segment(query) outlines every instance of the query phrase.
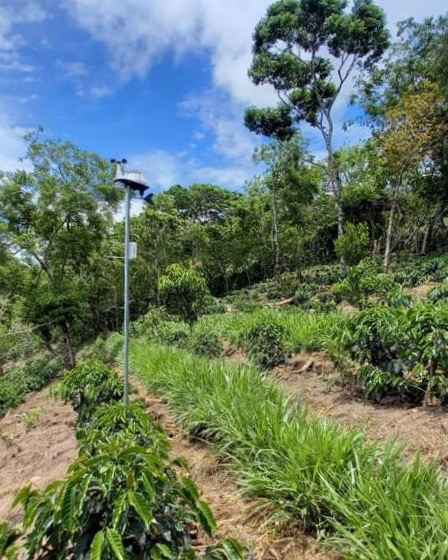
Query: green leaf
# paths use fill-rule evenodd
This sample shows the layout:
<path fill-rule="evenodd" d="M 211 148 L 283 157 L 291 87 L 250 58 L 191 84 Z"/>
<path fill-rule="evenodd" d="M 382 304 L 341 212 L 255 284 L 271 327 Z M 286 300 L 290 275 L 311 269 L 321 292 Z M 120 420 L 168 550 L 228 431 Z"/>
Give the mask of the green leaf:
<path fill-rule="evenodd" d="M 126 508 L 126 494 L 122 494 L 117 500 L 115 503 L 112 516 L 112 524 L 114 529 L 116 529 L 122 515 Z"/>
<path fill-rule="evenodd" d="M 143 498 L 141 494 L 136 494 L 130 490 L 128 493 L 129 501 L 133 507 L 134 507 L 144 524 L 146 529 L 149 530 L 149 525 L 154 519 L 153 513 L 148 505 L 147 501 Z"/>
<path fill-rule="evenodd" d="M 229 560 L 240 560 L 243 558 L 244 552 L 242 545 L 235 539 L 230 538 L 226 539 L 219 544 L 218 549 L 222 549 L 222 550 L 226 555 Z"/>
<path fill-rule="evenodd" d="M 31 490 L 31 485 L 29 485 L 21 489 L 15 497 L 11 506 L 11 509 L 13 509 L 19 504 L 23 506 L 23 507 L 27 507 L 26 506 L 30 497 L 33 493 Z"/>
<path fill-rule="evenodd" d="M 107 540 L 115 556 L 119 560 L 125 560 L 125 551 L 123 545 L 122 540 L 118 532 L 114 529 L 106 528 L 106 534 Z"/>
<path fill-rule="evenodd" d="M 60 517 L 62 524 L 68 528 L 71 533 L 73 526 L 75 522 L 74 504 L 75 492 L 75 487 L 73 481 L 66 486 L 65 492 L 62 499 L 60 510 Z"/>
<path fill-rule="evenodd" d="M 168 560 L 172 560 L 176 559 L 174 554 L 168 546 L 164 544 L 158 543 L 151 550 L 151 558 L 154 560 L 161 560 L 165 559 Z"/>
<path fill-rule="evenodd" d="M 101 559 L 102 551 L 104 547 L 105 540 L 105 536 L 103 531 L 98 531 L 100 532 L 97 532 L 92 542 L 91 549 L 91 556 L 90 560 L 99 560 Z"/>
<path fill-rule="evenodd" d="M 214 518 L 213 514 L 209 506 L 203 501 L 199 500 L 197 503 L 197 507 L 201 523 L 204 529 L 209 536 L 213 534 L 216 529 L 216 522 Z"/>
<path fill-rule="evenodd" d="M 189 500 L 192 504 L 196 503 L 199 498 L 199 492 L 196 485 L 193 480 L 189 478 L 185 478 L 182 482 L 183 483 L 184 493 Z"/>

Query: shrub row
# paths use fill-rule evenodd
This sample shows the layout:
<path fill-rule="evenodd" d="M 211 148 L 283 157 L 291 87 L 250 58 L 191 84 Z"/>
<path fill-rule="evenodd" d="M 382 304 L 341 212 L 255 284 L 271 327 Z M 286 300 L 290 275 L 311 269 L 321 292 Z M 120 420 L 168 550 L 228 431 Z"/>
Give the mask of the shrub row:
<path fill-rule="evenodd" d="M 9 409 L 18 406 L 29 392 L 38 390 L 42 388 L 55 378 L 57 374 L 61 371 L 63 364 L 62 360 L 56 359 L 50 361 L 46 355 L 30 360 L 22 367 L 13 370 L 5 375 L 0 377 L 0 418 L 4 416 Z"/>
<path fill-rule="evenodd" d="M 420 403 L 426 398 L 435 397 L 443 404 L 448 402 L 448 333 L 446 329 L 448 322 L 448 304 L 441 302 L 434 304 L 427 302 L 420 302 L 410 307 L 390 307 L 382 305 L 375 305 L 350 317 L 346 324 L 346 329 L 339 332 L 339 342 L 341 349 L 362 366 L 359 375 L 369 397 L 379 399 L 386 395 L 401 395 L 412 402 Z"/>
<path fill-rule="evenodd" d="M 24 536 L 27 559 L 42 558 L 64 558 L 98 560 L 152 559 L 157 560 L 206 558 L 219 560 L 243 558 L 241 547 L 236 541 L 227 540 L 199 555 L 193 550 L 191 534 L 194 527 L 202 527 L 209 536 L 214 532 L 216 524 L 210 509 L 200 497 L 197 487 L 191 479 L 180 474 L 180 469 L 185 466 L 182 460 L 170 462 L 168 456 L 169 445 L 165 433 L 153 423 L 139 404 L 121 404 L 122 393 L 120 380 L 106 365 L 98 361 L 90 361 L 79 365 L 65 376 L 61 384 L 60 393 L 63 399 L 71 403 L 78 413 L 77 437 L 79 441 L 79 458 L 71 465 L 65 478 L 52 483 L 42 493 L 26 487 L 17 495 L 14 505 L 21 504 L 24 509 Z M 8 554 L 16 554 L 10 546 Z M 8 537 L 7 527 L 2 530 Z"/>
<path fill-rule="evenodd" d="M 251 361 L 260 368 L 268 370 L 284 362 L 289 355 L 305 350 L 316 351 L 330 348 L 335 335 L 346 322 L 346 317 L 340 313 L 319 314 L 307 313 L 294 308 L 289 310 L 264 309 L 251 313 L 240 313 L 232 315 L 215 315 L 202 318 L 191 328 L 181 321 L 168 320 L 160 311 L 153 311 L 132 325 L 134 336 L 140 336 L 159 344 L 181 348 L 200 356 L 215 358 L 222 356 L 226 344 L 240 349 L 245 352 Z M 118 335 L 113 334 L 110 339 L 101 342 L 101 356 L 105 358 L 108 354 L 105 349 L 109 347 Z"/>
<path fill-rule="evenodd" d="M 162 393 L 180 421 L 195 435 L 210 439 L 241 475 L 241 485 L 251 497 L 262 499 L 276 518 L 302 524 L 307 529 L 322 537 L 324 542 L 342 551 L 349 560 L 445 560 L 448 553 L 448 486 L 435 465 L 424 464 L 418 457 L 408 466 L 402 452 L 394 445 L 382 446 L 366 442 L 358 431 L 347 430 L 309 414 L 251 368 L 204 360 L 175 349 L 153 346 L 145 340 L 133 342 L 131 352 L 133 367 L 150 389 Z"/>

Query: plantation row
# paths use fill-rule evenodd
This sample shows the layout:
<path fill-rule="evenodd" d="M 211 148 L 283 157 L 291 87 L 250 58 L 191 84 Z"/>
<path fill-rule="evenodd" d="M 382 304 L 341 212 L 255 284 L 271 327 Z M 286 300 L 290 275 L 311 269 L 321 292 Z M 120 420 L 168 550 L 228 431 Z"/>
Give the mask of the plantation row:
<path fill-rule="evenodd" d="M 216 524 L 212 513 L 192 480 L 180 474 L 185 465 L 181 459 L 170 462 L 168 456 L 169 444 L 165 433 L 153 423 L 139 404 L 124 405 L 120 401 L 123 396 L 122 382 L 109 368 L 99 361 L 91 361 L 80 365 L 65 375 L 58 392 L 65 401 L 71 403 L 78 414 L 76 434 L 79 448 L 79 458 L 71 465 L 65 478 L 54 482 L 41 492 L 25 487 L 16 497 L 13 506 L 22 505 L 24 510 L 23 532 L 16 531 L 4 523 L 0 525 L 0 556 L 13 560 L 19 556 L 18 538 L 22 537 L 27 559 L 37 558 L 107 560 L 147 559 L 158 560 L 203 558 L 210 560 L 236 560 L 242 558 L 242 549 L 238 542 L 228 539 L 198 555 L 194 550 L 191 536 L 195 528 L 200 527 L 209 535 L 213 534 Z"/>
<path fill-rule="evenodd" d="M 0 377 L 0 419 L 4 416 L 9 409 L 18 406 L 29 392 L 41 389 L 57 376 L 56 375 L 61 371 L 63 365 L 62 360 L 54 359 L 49 361 L 48 357 L 43 356 L 29 360 L 24 366 L 12 370 L 6 374 Z"/>
<path fill-rule="evenodd" d="M 182 350 L 155 345 L 142 338 L 132 343 L 131 354 L 133 368 L 149 389 L 163 395 L 179 420 L 191 434 L 209 441 L 231 464 L 240 477 L 240 482 L 247 495 L 261 501 L 277 520 L 300 525 L 317 535 L 325 545 L 335 548 L 352 560 L 446 560 L 448 553 L 448 484 L 436 465 L 423 463 L 418 456 L 410 465 L 406 463 L 402 450 L 392 443 L 385 447 L 367 442 L 358 431 L 345 429 L 314 416 L 268 381 L 256 369 L 193 356 Z"/>
<path fill-rule="evenodd" d="M 414 403 L 438 402 L 444 404 L 448 401 L 448 335 L 446 328 L 448 321 L 448 285 L 443 284 L 432 289 L 427 300 L 413 298 L 396 286 L 393 280 L 383 275 L 367 275 L 362 267 L 349 272 L 345 280 L 333 286 L 340 292 L 342 283 L 349 284 L 356 275 L 362 286 L 359 292 L 365 302 L 348 315 L 338 308 L 330 309 L 326 308 L 303 309 L 304 305 L 287 309 L 257 308 L 252 311 L 202 316 L 192 327 L 178 319 L 168 316 L 161 310 L 153 310 L 132 325 L 133 334 L 163 344 L 186 349 L 196 354 L 211 357 L 221 357 L 228 347 L 239 348 L 258 367 L 267 370 L 285 362 L 289 356 L 305 351 L 325 351 L 344 377 L 364 388 L 367 397 L 378 400 L 387 395 L 394 395 Z M 370 291 L 366 288 L 367 282 L 371 286 Z"/>

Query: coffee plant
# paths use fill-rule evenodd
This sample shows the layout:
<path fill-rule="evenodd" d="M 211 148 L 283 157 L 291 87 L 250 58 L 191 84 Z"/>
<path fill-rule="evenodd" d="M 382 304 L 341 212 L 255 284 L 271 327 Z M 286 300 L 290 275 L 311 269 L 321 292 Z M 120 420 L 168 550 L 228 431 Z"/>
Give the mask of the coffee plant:
<path fill-rule="evenodd" d="M 27 486 L 15 500 L 25 508 L 24 528 L 27 532 L 26 547 L 29 558 L 38 558 L 42 551 L 46 550 L 46 558 L 101 559 L 125 558 L 156 559 L 195 558 L 192 547 L 191 529 L 200 525 L 210 536 L 217 525 L 209 508 L 200 498 L 197 488 L 190 478 L 179 479 L 174 467 L 152 450 L 137 446 L 132 441 L 123 448 L 123 440 L 119 438 L 98 446 L 96 455 L 90 456 L 83 455 L 70 467 L 66 478 L 52 484 L 43 492 L 33 491 Z"/>
<path fill-rule="evenodd" d="M 0 377 L 0 418 L 4 416 L 9 409 L 18 406 L 29 392 L 41 389 L 56 377 L 63 367 L 63 361 L 56 359 L 50 361 L 46 355 L 27 361 L 24 366 L 10 371 L 5 375 Z"/>
<path fill-rule="evenodd" d="M 116 374 L 113 373 L 107 365 L 97 360 L 90 361 L 78 364 L 75 368 L 67 373 L 61 383 L 60 390 L 60 396 L 66 402 L 70 402 L 75 410 L 78 414 L 78 421 L 81 423 L 88 421 L 94 413 L 97 407 L 103 404 L 119 401 L 123 396 L 123 384 Z"/>
<path fill-rule="evenodd" d="M 381 398 L 388 394 L 398 394 L 413 402 L 425 402 L 431 395 L 443 403 L 448 402 L 448 333 L 446 329 L 448 318 L 448 305 L 442 303 L 436 305 L 422 302 L 408 308 L 404 307 L 396 308 L 378 305 L 372 307 L 353 316 L 347 323 L 347 329 L 341 343 L 352 359 L 366 367 L 360 369 L 360 380 L 365 385 L 368 397 Z"/>
<path fill-rule="evenodd" d="M 238 560 L 243 558 L 243 549 L 237 541 L 230 538 L 208 549 L 200 557 L 193 548 L 193 538 L 199 527 L 211 536 L 217 526 L 209 506 L 200 498 L 197 487 L 191 479 L 180 475 L 187 465 L 180 459 L 170 462 L 168 456 L 169 446 L 166 436 L 159 427 L 154 425 L 143 409 L 137 404 L 127 405 L 116 402 L 122 395 L 117 376 L 104 364 L 97 360 L 79 365 L 67 374 L 61 385 L 60 394 L 66 400 L 71 402 L 79 415 L 77 434 L 79 441 L 79 458 L 71 465 L 65 478 L 52 483 L 43 492 L 26 487 L 16 496 L 13 506 L 22 505 L 24 512 L 23 523 L 26 559 L 69 560 L 165 560 L 205 558 L 211 560 Z M 11 545 L 18 536 L 5 526 L 0 526 L 0 547 L 13 552 Z M 15 556 L 5 556 L 14 560 Z"/>
<path fill-rule="evenodd" d="M 18 556 L 18 548 L 16 542 L 20 536 L 20 532 L 16 530 L 9 525 L 5 522 L 0 522 L 0 558 L 7 560 L 15 560 Z"/>
<path fill-rule="evenodd" d="M 157 455 L 164 458 L 168 457 L 169 444 L 166 436 L 161 427 L 155 424 L 138 404 L 126 404 L 119 402 L 98 407 L 87 425 L 80 424 L 77 429 L 76 435 L 80 442 L 80 450 L 93 456 L 105 442 L 109 442 L 123 436 L 125 446 L 131 441 L 136 445 L 148 449 L 153 449 Z"/>
<path fill-rule="evenodd" d="M 240 335 L 240 344 L 247 353 L 248 357 L 258 366 L 263 369 L 270 369 L 284 362 L 288 355 L 286 344 L 287 336 L 287 329 L 280 321 L 273 318 L 267 319 L 251 326 L 248 331 Z"/>

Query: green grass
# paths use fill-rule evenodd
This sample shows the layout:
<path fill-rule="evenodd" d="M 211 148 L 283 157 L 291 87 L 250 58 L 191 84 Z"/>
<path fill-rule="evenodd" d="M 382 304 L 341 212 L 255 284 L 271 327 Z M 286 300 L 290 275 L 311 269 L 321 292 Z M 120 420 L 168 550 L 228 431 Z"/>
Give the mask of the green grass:
<path fill-rule="evenodd" d="M 357 430 L 348 430 L 312 415 L 278 388 L 264 379 L 255 369 L 198 358 L 179 350 L 154 346 L 140 339 L 132 344 L 131 356 L 133 369 L 144 381 L 149 389 L 163 394 L 180 422 L 193 434 L 210 439 L 238 472 L 244 492 L 272 508 L 277 518 L 302 524 L 306 529 L 322 537 L 326 544 L 338 549 L 354 560 L 445 560 L 448 556 L 448 488 L 436 465 L 425 464 L 417 457 L 412 465 L 406 465 L 402 450 L 395 445 L 382 446 L 368 443 Z"/>
<path fill-rule="evenodd" d="M 346 316 L 339 312 L 327 314 L 310 313 L 296 309 L 287 310 L 269 309 L 264 309 L 249 313 L 240 313 L 233 315 L 214 315 L 201 318 L 195 326 L 193 330 L 204 330 L 218 334 L 234 346 L 239 346 L 242 338 L 255 326 L 267 323 L 271 321 L 279 321 L 285 327 L 286 335 L 285 344 L 292 353 L 298 353 L 304 350 L 314 351 L 325 350 L 335 336 L 344 326 L 347 320 Z"/>

